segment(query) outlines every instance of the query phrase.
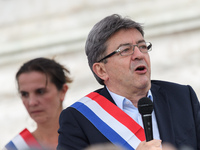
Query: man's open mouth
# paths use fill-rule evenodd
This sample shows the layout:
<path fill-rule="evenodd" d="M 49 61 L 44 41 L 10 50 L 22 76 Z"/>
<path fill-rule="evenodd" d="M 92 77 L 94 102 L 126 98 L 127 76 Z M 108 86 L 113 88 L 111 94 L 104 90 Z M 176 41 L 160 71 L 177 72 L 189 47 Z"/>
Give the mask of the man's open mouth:
<path fill-rule="evenodd" d="M 144 66 L 140 66 L 135 69 L 137 71 L 142 71 L 146 69 L 146 67 Z"/>

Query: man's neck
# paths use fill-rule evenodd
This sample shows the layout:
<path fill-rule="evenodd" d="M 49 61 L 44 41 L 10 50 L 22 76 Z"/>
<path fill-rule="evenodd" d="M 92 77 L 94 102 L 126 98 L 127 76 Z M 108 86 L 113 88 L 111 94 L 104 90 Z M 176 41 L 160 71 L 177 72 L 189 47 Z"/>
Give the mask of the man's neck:
<path fill-rule="evenodd" d="M 120 92 L 116 91 L 113 91 L 115 90 L 109 89 L 107 86 L 108 91 L 111 92 L 112 92 L 120 96 L 124 97 L 128 99 L 132 102 L 135 107 L 137 107 L 137 104 L 140 99 L 147 96 L 149 89 L 145 89 L 132 92 L 129 93 L 129 91 L 123 91 L 125 92 L 118 91 Z"/>

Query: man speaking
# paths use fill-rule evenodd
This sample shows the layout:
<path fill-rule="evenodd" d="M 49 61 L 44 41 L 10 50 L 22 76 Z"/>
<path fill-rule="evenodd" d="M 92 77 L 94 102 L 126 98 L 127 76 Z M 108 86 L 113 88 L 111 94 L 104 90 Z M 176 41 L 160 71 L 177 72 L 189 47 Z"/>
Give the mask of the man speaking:
<path fill-rule="evenodd" d="M 149 53 L 152 49 L 152 43 L 145 40 L 143 28 L 139 23 L 127 18 L 123 18 L 117 14 L 113 14 L 103 19 L 94 25 L 88 36 L 85 47 L 86 54 L 88 59 L 89 66 L 98 82 L 105 87 L 90 93 L 64 110 L 61 114 L 59 122 L 60 124 L 58 145 L 57 149 L 79 150 L 95 144 L 111 143 L 122 146 L 129 150 L 162 150 L 162 143 L 168 143 L 178 148 L 184 146 L 188 146 L 196 150 L 200 150 L 200 105 L 195 93 L 189 85 L 182 85 L 169 82 L 151 80 L 151 70 Z M 153 102 L 152 122 L 152 133 L 153 137 L 151 141 L 146 141 L 142 118 L 138 110 L 138 101 L 145 96 Z"/>

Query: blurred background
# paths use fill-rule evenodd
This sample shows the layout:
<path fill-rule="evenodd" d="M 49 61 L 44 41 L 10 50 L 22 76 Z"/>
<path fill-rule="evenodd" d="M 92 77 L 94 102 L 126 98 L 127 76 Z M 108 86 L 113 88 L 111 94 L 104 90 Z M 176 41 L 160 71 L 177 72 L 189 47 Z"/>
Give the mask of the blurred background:
<path fill-rule="evenodd" d="M 145 39 L 153 44 L 153 49 L 150 53 L 152 69 L 152 79 L 171 81 L 178 83 L 191 85 L 194 89 L 198 97 L 200 97 L 200 4 L 199 0 L 129 0 L 102 0 L 98 1 L 94 0 L 0 0 L 0 149 L 25 127 L 32 131 L 34 130 L 35 126 L 34 122 L 30 119 L 17 93 L 17 85 L 15 79 L 15 74 L 21 65 L 28 60 L 38 57 L 44 57 L 53 58 L 70 69 L 72 77 L 74 81 L 71 85 L 64 102 L 64 108 L 65 108 L 89 92 L 101 87 L 96 81 L 89 68 L 84 51 L 84 46 L 87 35 L 95 23 L 108 15 L 115 13 L 128 17 L 143 24 L 145 32 Z"/>

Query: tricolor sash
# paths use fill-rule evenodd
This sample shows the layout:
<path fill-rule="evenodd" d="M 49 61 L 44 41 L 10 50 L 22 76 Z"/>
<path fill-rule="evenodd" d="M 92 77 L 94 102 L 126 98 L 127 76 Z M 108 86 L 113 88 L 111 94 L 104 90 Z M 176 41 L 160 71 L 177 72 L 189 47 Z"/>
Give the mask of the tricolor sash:
<path fill-rule="evenodd" d="M 42 149 L 40 145 L 30 132 L 26 129 L 25 129 L 21 132 L 10 141 L 4 148 L 4 150 L 22 150 L 37 149 L 37 150 Z"/>
<path fill-rule="evenodd" d="M 145 136 L 144 129 L 128 115 L 118 107 L 103 96 L 95 92 L 92 92 L 75 103 L 70 107 L 72 107 L 76 109 L 86 117 L 102 134 L 114 144 L 117 144 L 122 146 L 130 150 L 135 150 L 139 144 L 140 142 L 145 140 Z"/>

